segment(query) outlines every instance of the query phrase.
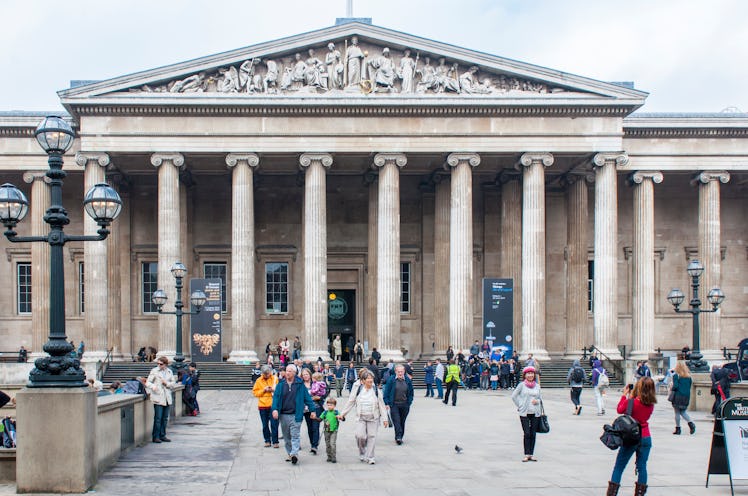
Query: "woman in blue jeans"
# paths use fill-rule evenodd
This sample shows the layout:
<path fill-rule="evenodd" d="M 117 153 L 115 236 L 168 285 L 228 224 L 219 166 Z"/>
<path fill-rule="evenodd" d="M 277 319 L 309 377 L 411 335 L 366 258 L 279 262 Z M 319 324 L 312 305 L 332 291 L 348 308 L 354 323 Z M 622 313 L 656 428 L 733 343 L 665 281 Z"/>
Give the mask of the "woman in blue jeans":
<path fill-rule="evenodd" d="M 636 465 L 638 477 L 635 486 L 634 496 L 642 496 L 646 494 L 647 488 L 647 461 L 652 447 L 652 443 L 648 421 L 653 412 L 656 401 L 655 384 L 651 377 L 643 377 L 637 382 L 632 391 L 628 385 L 624 388 L 623 395 L 619 401 L 617 408 L 619 414 L 626 413 L 629 399 L 634 398 L 631 416 L 638 421 L 641 427 L 641 442 L 634 446 L 623 446 L 619 449 L 606 496 L 617 496 L 623 472 L 631 457 L 636 453 Z"/>

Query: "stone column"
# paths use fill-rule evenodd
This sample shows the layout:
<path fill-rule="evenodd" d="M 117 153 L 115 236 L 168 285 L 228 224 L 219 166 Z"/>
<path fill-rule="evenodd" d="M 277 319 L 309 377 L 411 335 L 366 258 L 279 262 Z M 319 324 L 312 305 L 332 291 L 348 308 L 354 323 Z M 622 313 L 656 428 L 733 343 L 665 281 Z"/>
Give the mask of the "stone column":
<path fill-rule="evenodd" d="M 256 351 L 255 253 L 254 195 L 253 182 L 253 169 L 259 165 L 259 156 L 253 153 L 239 154 L 231 153 L 226 156 L 226 164 L 232 171 L 232 245 L 231 290 L 232 331 L 233 339 L 229 360 L 233 362 L 254 361 L 259 360 Z"/>
<path fill-rule="evenodd" d="M 370 171 L 365 174 L 364 179 L 368 188 L 368 230 L 366 288 L 366 329 L 361 338 L 363 342 L 368 341 L 368 345 L 367 354 L 374 347 L 378 347 L 377 336 L 377 228 L 378 193 L 377 173 Z"/>
<path fill-rule="evenodd" d="M 473 234 L 472 197 L 472 168 L 480 164 L 480 156 L 475 153 L 452 153 L 447 158 L 446 167 L 451 168 L 450 213 L 450 249 L 449 258 L 450 262 L 449 307 L 450 342 L 456 352 L 460 349 L 467 350 L 475 337 L 473 322 Z"/>
<path fill-rule="evenodd" d="M 31 343 L 23 343 L 28 349 L 30 358 L 46 356 L 42 348 L 47 341 L 50 330 L 49 302 L 50 296 L 49 278 L 50 270 L 50 251 L 48 243 L 31 243 L 32 279 L 32 330 Z M 28 172 L 23 175 L 24 182 L 31 184 L 31 208 L 28 216 L 31 220 L 31 236 L 44 236 L 48 234 L 49 228 L 43 217 L 51 202 L 50 193 L 45 172 Z"/>
<path fill-rule="evenodd" d="M 513 348 L 519 351 L 524 349 L 521 333 L 522 323 L 522 283 L 521 279 L 522 261 L 522 190 L 518 175 L 508 175 L 504 178 L 502 173 L 501 200 L 501 276 L 511 278 L 513 282 Z"/>
<path fill-rule="evenodd" d="M 105 358 L 108 347 L 108 279 L 107 256 L 107 242 L 87 242 L 83 244 L 84 250 L 84 279 L 85 295 L 84 330 L 85 352 L 82 361 L 89 362 L 96 362 Z M 105 169 L 110 163 L 109 155 L 102 153 L 88 153 L 78 152 L 75 159 L 77 164 L 85 168 L 84 177 L 84 192 L 88 191 L 97 184 L 105 182 Z M 89 236 L 95 236 L 99 228 L 95 221 L 88 215 L 83 215 L 84 235 Z"/>
<path fill-rule="evenodd" d="M 326 361 L 330 360 L 328 345 L 327 314 L 327 242 L 326 219 L 326 171 L 333 163 L 332 155 L 321 153 L 305 153 L 300 156 L 300 167 L 305 170 L 303 229 L 304 277 L 304 317 L 302 335 L 302 359 L 314 360 L 319 357 Z"/>
<path fill-rule="evenodd" d="M 633 300 L 632 323 L 632 351 L 629 358 L 633 360 L 647 359 L 650 353 L 654 352 L 655 289 L 654 258 L 654 184 L 662 183 L 663 175 L 657 171 L 637 171 L 630 175 L 630 183 L 634 186 L 633 197 L 633 235 L 634 239 L 633 248 Z"/>
<path fill-rule="evenodd" d="M 567 269 L 566 284 L 566 345 L 565 358 L 570 359 L 579 358 L 582 348 L 590 345 L 587 333 L 588 322 L 588 293 L 587 289 L 588 269 L 588 182 L 594 178 L 582 175 L 570 174 L 565 178 L 568 185 L 567 198 L 567 235 L 566 262 Z"/>
<path fill-rule="evenodd" d="M 698 174 L 695 181 L 699 189 L 699 236 L 698 253 L 704 269 L 700 282 L 699 295 L 704 309 L 712 309 L 706 297 L 713 287 L 721 287 L 721 240 L 720 183 L 726 184 L 731 177 L 727 171 L 705 171 Z M 700 315 L 700 333 L 699 337 L 701 352 L 705 360 L 723 360 L 721 347 L 732 343 L 721 343 L 721 311 L 712 313 L 704 313 Z"/>
<path fill-rule="evenodd" d="M 522 328 L 523 352 L 527 354 L 531 353 L 540 360 L 549 360 L 545 342 L 546 320 L 545 255 L 545 191 L 544 168 L 553 165 L 554 157 L 549 153 L 524 153 L 519 160 L 523 167 L 522 226 Z"/>
<path fill-rule="evenodd" d="M 407 162 L 406 155 L 395 153 L 382 153 L 374 156 L 373 167 L 379 168 L 378 185 L 377 235 L 377 324 L 379 351 L 385 361 L 390 359 L 402 361 L 400 334 L 401 295 L 400 272 L 400 200 L 399 171 Z"/>
<path fill-rule="evenodd" d="M 170 271 L 173 264 L 181 260 L 180 233 L 181 220 L 179 171 L 184 165 L 184 156 L 177 153 L 156 153 L 151 156 L 151 164 L 158 168 L 158 288 L 164 290 L 168 299 L 165 309 L 170 310 L 176 298 L 175 279 Z M 174 356 L 176 347 L 176 323 L 174 315 L 159 315 L 159 338 L 158 345 L 159 355 Z M 189 292 L 188 288 L 183 292 Z"/>
<path fill-rule="evenodd" d="M 450 182 L 448 176 L 441 176 L 437 174 L 435 178 L 435 206 L 434 249 L 435 253 L 434 276 L 434 313 L 435 351 L 442 360 L 449 345 L 455 346 L 455 354 L 457 350 L 456 343 L 451 341 L 450 328 L 450 198 Z"/>
<path fill-rule="evenodd" d="M 628 156 L 623 153 L 598 153 L 592 159 L 596 171 L 595 184 L 595 211 L 594 228 L 595 232 L 594 279 L 594 344 L 611 359 L 622 359 L 618 346 L 619 338 L 618 333 L 617 276 L 617 232 L 618 228 L 617 215 L 617 175 L 616 166 L 628 164 Z"/>
<path fill-rule="evenodd" d="M 123 208 L 118 218 L 109 227 L 110 233 L 106 241 L 107 247 L 107 285 L 108 289 L 107 310 L 107 341 L 108 347 L 113 349 L 113 359 L 118 360 L 125 360 L 123 345 L 122 318 L 122 302 L 124 292 L 122 286 L 121 245 L 121 233 L 123 224 L 130 221 L 125 214 L 129 212 Z M 110 185 L 115 188 L 122 199 L 123 204 L 127 204 L 129 199 L 125 193 L 125 184 L 121 173 L 109 173 L 107 179 Z M 131 352 L 128 339 L 128 352 Z"/>

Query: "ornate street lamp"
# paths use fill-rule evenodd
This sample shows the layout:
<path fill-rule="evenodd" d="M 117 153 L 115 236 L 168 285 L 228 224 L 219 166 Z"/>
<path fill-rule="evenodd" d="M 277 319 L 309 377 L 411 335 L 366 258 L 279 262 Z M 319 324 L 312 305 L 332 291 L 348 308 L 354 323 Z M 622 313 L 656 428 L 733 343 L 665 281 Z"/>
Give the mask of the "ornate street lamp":
<path fill-rule="evenodd" d="M 35 360 L 35 367 L 30 373 L 28 387 L 87 387 L 85 372 L 81 369 L 79 360 L 69 356 L 74 347 L 68 342 L 66 335 L 64 281 L 63 246 L 70 241 L 103 241 L 109 234 L 108 226 L 120 213 L 122 202 L 117 192 L 106 184 L 97 184 L 85 194 L 84 209 L 99 225 L 98 236 L 71 236 L 64 233 L 63 229 L 70 221 L 62 202 L 62 186 L 66 173 L 63 169 L 63 155 L 73 145 L 74 133 L 70 125 L 59 116 L 48 116 L 40 123 L 35 132 L 35 138 L 48 155 L 49 169 L 46 173 L 49 183 L 51 203 L 44 216 L 44 220 L 51 228 L 46 236 L 19 237 L 14 229 L 28 212 L 28 201 L 22 192 L 12 185 L 7 183 L 0 186 L 0 220 L 7 230 L 3 233 L 8 240 L 15 243 L 36 242 L 47 242 L 50 246 L 50 307 L 49 340 L 42 349 L 50 355 Z"/>
<path fill-rule="evenodd" d="M 723 291 L 719 288 L 714 288 L 709 291 L 707 298 L 713 309 L 701 309 L 702 302 L 699 298 L 699 292 L 700 278 L 704 270 L 703 265 L 697 260 L 693 260 L 688 265 L 687 272 L 691 279 L 692 297 L 689 303 L 690 308 L 682 310 L 678 307 L 685 301 L 685 294 L 679 289 L 672 289 L 667 298 L 674 307 L 675 313 L 690 313 L 692 316 L 693 338 L 693 346 L 688 364 L 689 368 L 692 372 L 709 372 L 709 368 L 707 363 L 700 352 L 700 332 L 699 315 L 702 313 L 709 313 L 716 312 L 720 304 L 724 301 L 725 297 Z"/>
<path fill-rule="evenodd" d="M 178 370 L 183 368 L 184 356 L 182 350 L 182 315 L 194 315 L 199 313 L 206 301 L 207 297 L 203 291 L 195 291 L 191 294 L 190 301 L 191 305 L 195 307 L 195 311 L 184 311 L 182 299 L 183 279 L 187 272 L 186 267 L 180 261 L 173 264 L 170 270 L 176 281 L 176 300 L 174 304 L 175 311 L 171 312 L 163 311 L 162 308 L 168 299 L 166 294 L 162 289 L 157 289 L 152 295 L 152 302 L 157 306 L 158 314 L 167 314 L 176 316 L 176 354 L 174 360 L 175 364 L 173 369 Z"/>

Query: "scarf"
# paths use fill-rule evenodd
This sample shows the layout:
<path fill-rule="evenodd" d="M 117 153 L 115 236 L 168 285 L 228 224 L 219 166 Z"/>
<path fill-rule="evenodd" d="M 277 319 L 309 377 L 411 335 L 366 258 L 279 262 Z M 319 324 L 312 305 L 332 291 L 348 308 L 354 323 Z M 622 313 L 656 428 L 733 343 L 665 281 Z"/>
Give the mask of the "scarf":
<path fill-rule="evenodd" d="M 535 387 L 536 383 L 536 381 L 535 380 L 531 381 L 529 381 L 525 379 L 524 382 L 525 387 L 529 388 L 531 389 Z"/>

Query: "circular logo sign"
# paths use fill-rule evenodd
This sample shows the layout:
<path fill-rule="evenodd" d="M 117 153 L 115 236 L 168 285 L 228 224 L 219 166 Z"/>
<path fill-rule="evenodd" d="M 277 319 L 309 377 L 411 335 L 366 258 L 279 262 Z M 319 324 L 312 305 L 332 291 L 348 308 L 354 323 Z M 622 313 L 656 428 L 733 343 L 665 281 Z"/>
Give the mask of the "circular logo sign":
<path fill-rule="evenodd" d="M 337 320 L 342 319 L 346 315 L 348 311 L 347 304 L 344 299 L 332 299 L 328 301 L 328 315 L 330 319 Z"/>

